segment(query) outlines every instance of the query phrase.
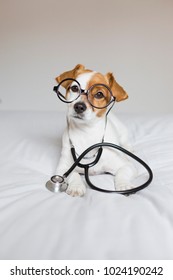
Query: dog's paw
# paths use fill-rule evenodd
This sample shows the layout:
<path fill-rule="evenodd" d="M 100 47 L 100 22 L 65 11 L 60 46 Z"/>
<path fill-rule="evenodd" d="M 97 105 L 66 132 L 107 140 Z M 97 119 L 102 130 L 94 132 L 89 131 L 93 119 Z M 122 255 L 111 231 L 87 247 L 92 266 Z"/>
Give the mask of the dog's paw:
<path fill-rule="evenodd" d="M 86 192 L 86 188 L 79 174 L 75 172 L 70 176 L 70 178 L 68 182 L 68 187 L 66 191 L 67 194 L 73 196 L 73 197 L 76 196 L 84 196 Z"/>
<path fill-rule="evenodd" d="M 115 175 L 114 182 L 115 190 L 118 191 L 124 191 L 132 189 L 135 187 L 130 181 L 122 178 L 118 178 L 118 176 L 116 177 Z"/>
<path fill-rule="evenodd" d="M 84 196 L 86 191 L 85 187 L 82 185 L 79 186 L 75 185 L 69 185 L 66 191 L 67 194 L 73 196 L 73 197 L 78 196 Z"/>
<path fill-rule="evenodd" d="M 124 182 L 116 182 L 115 180 L 115 187 L 116 191 L 124 191 L 129 190 L 135 188 L 135 187 L 132 183 Z"/>

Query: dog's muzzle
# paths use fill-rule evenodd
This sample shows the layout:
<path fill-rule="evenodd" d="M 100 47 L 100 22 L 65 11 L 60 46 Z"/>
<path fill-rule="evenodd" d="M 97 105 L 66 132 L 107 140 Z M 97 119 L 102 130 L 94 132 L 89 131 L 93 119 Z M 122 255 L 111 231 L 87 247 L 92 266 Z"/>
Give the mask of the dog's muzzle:
<path fill-rule="evenodd" d="M 76 104 L 75 102 L 74 109 L 77 114 L 81 114 L 86 111 L 87 107 L 84 102 L 77 102 Z"/>

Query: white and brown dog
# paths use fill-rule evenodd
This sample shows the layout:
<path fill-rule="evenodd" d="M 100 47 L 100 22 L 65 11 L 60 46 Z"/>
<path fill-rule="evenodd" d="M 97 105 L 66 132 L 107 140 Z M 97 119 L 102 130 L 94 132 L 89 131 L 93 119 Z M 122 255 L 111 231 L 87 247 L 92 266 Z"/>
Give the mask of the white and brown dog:
<path fill-rule="evenodd" d="M 71 103 L 68 104 L 68 115 L 67 113 L 68 125 L 63 136 L 61 157 L 55 174 L 63 175 L 73 163 L 73 159 L 71 153 L 71 144 L 72 142 L 78 155 L 79 155 L 86 149 L 92 145 L 101 142 L 104 135 L 104 141 L 113 143 L 121 146 L 127 149 L 130 149 L 128 139 L 127 130 L 119 120 L 114 116 L 109 117 L 105 127 L 105 119 L 108 108 L 103 106 L 104 99 L 96 93 L 92 97 L 92 102 L 95 106 L 93 108 L 86 95 L 82 94 Z M 104 148 L 100 161 L 90 170 L 90 175 L 94 175 L 108 172 L 114 175 L 115 189 L 120 190 L 128 189 L 133 187 L 131 183 L 132 180 L 136 174 L 136 169 L 124 154 L 109 148 Z M 120 85 L 116 82 L 112 73 L 107 73 L 105 76 L 100 73 L 86 69 L 83 65 L 79 64 L 73 69 L 63 73 L 55 79 L 60 83 L 65 79 L 75 79 L 80 85 L 82 90 L 86 90 L 97 84 L 103 84 L 110 88 L 112 94 L 118 102 L 127 99 L 128 95 Z M 68 187 L 66 193 L 72 196 L 83 196 L 86 191 L 86 187 L 80 175 L 83 172 L 81 168 L 77 167 L 67 179 L 68 181 Z M 73 80 L 70 80 L 63 84 L 67 95 L 70 94 L 71 87 L 74 91 L 75 88 L 72 88 Z M 84 161 L 85 164 L 87 161 L 91 162 L 92 152 Z M 106 96 L 106 90 L 104 94 Z"/>

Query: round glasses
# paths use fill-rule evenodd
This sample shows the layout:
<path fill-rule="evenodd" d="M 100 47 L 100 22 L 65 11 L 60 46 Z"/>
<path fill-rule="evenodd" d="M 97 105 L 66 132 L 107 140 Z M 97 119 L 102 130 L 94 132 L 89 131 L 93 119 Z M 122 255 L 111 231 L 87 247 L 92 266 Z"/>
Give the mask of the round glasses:
<path fill-rule="evenodd" d="M 55 91 L 57 95 L 60 100 L 66 103 L 71 103 L 76 100 L 82 95 L 86 96 L 90 105 L 96 108 L 101 109 L 105 108 L 111 103 L 115 101 L 115 97 L 113 96 L 111 91 L 109 87 L 107 85 L 101 84 L 95 84 L 93 85 L 87 90 L 82 89 L 81 86 L 77 80 L 69 78 L 63 80 L 56 86 L 55 86 L 53 90 Z"/>

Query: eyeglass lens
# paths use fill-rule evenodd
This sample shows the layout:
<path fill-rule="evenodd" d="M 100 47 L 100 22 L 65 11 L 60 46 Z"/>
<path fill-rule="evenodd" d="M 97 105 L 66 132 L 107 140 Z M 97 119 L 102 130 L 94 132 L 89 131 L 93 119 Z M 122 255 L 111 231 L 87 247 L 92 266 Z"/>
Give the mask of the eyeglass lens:
<path fill-rule="evenodd" d="M 88 98 L 89 101 L 92 106 L 99 108 L 103 108 L 107 106 L 110 103 L 112 95 L 111 94 L 111 93 L 107 87 L 103 85 L 95 84 L 97 85 L 94 85 L 89 89 Z"/>
<path fill-rule="evenodd" d="M 61 100 L 62 98 L 62 100 L 67 102 L 71 102 L 77 99 L 79 96 L 81 92 L 80 86 L 76 81 L 68 80 L 70 81 L 67 80 L 63 81 L 59 84 L 58 89 L 57 95 L 58 93 Z"/>

